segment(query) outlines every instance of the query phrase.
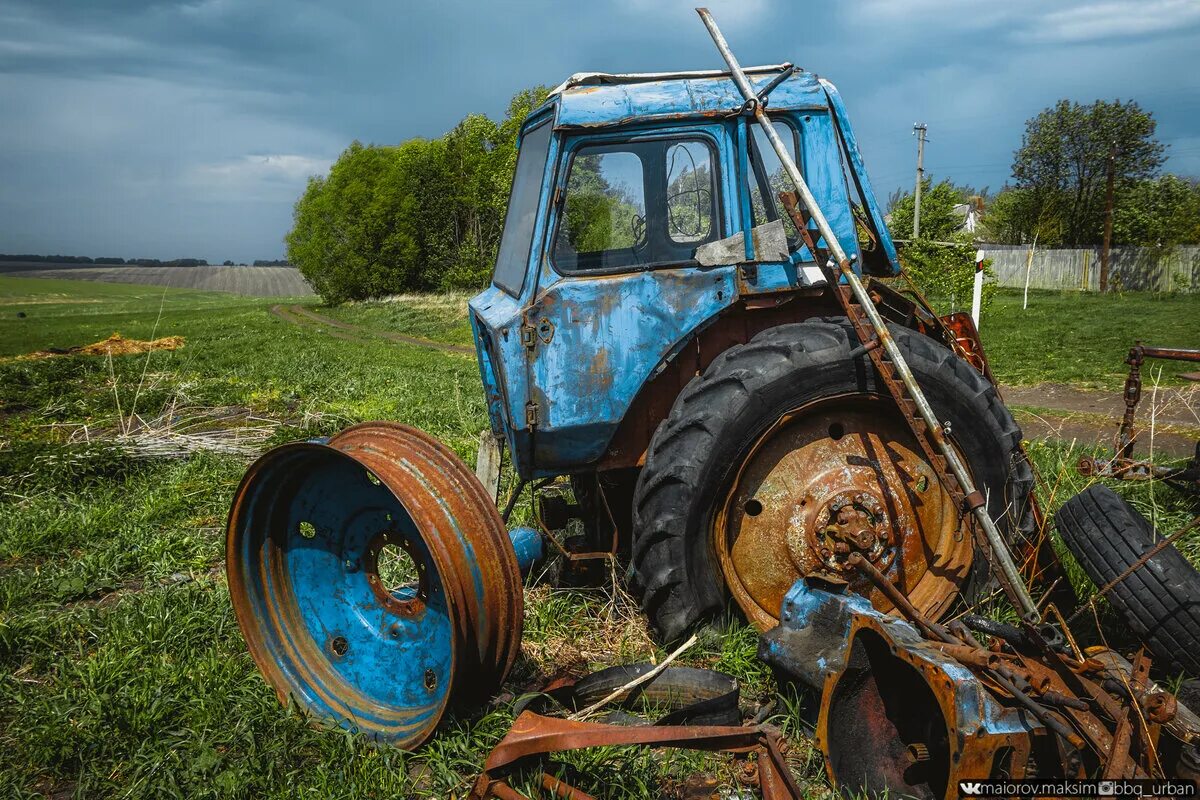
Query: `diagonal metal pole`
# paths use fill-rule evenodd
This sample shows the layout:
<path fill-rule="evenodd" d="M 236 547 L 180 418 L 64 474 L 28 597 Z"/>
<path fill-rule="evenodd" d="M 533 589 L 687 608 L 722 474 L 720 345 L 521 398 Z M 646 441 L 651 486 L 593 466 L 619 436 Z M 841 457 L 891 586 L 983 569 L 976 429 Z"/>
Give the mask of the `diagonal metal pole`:
<path fill-rule="evenodd" d="M 975 487 L 964 463 L 947 439 L 943 429 L 876 307 L 859 278 L 781 138 L 776 131 L 708 8 L 696 8 L 699 14 L 729 68 L 733 79 L 744 99 L 752 109 L 762 132 L 766 135 L 795 188 L 801 202 L 815 224 L 837 266 L 876 332 L 879 341 L 907 390 L 939 451 L 943 456 L 968 499 L 973 513 L 984 532 L 994 558 L 1003 573 L 1011 599 L 1027 617 L 1040 621 L 1040 616 L 998 528 L 987 512 L 986 503 Z"/>

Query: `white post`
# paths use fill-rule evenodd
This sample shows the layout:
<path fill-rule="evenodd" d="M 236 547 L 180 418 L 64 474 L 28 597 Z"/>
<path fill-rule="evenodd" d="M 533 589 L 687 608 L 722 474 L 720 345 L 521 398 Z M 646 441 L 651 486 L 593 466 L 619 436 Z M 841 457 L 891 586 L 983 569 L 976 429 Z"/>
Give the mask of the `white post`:
<path fill-rule="evenodd" d="M 1026 310 L 1028 305 L 1028 292 L 1029 288 L 1031 267 L 1032 261 L 1036 247 L 1037 236 L 1036 232 L 1032 245 L 1027 255 L 1027 263 L 1024 290 L 1023 310 Z"/>
<path fill-rule="evenodd" d="M 982 294 L 984 251 L 978 249 L 975 256 L 975 265 L 973 295 L 971 315 L 977 331 L 980 326 L 980 311 Z"/>

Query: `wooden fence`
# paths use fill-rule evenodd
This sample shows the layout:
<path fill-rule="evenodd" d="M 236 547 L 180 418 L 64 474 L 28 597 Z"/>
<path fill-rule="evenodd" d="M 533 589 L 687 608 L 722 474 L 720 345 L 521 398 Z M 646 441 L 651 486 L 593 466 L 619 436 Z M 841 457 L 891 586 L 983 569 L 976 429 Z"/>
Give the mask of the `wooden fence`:
<path fill-rule="evenodd" d="M 1029 286 L 1036 289 L 1070 289 L 1086 291 L 1099 291 L 1100 248 L 1066 249 L 1035 249 L 1030 260 L 1030 247 L 983 244 L 979 246 L 991 260 L 998 284 L 1007 287 L 1024 288 L 1028 268 Z M 1121 247 L 1111 249 L 1109 278 L 1110 288 L 1129 291 L 1188 292 L 1200 291 L 1200 246 L 1180 246 L 1171 248 L 1135 247 Z"/>

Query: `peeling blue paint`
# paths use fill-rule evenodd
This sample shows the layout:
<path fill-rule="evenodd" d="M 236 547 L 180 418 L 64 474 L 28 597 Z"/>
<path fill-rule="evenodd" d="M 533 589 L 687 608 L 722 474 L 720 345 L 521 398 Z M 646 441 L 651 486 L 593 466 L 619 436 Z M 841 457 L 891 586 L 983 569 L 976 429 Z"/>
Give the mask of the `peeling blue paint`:
<path fill-rule="evenodd" d="M 810 287 L 812 256 L 803 247 L 790 261 L 755 264 L 751 270 L 735 264 L 701 268 L 693 262 L 610 274 L 560 274 L 551 263 L 550 251 L 571 152 L 582 145 L 647 134 L 708 139 L 714 150 L 721 206 L 718 217 L 722 236 L 749 230 L 753 224 L 746 177 L 746 118 L 737 114 L 743 102 L 729 77 L 675 78 L 571 87 L 556 93 L 526 121 L 525 131 L 553 116 L 555 128 L 544 173 L 526 279 L 518 298 L 493 285 L 471 300 L 472 322 L 492 428 L 506 438 L 517 473 L 527 478 L 587 471 L 600 460 L 642 386 L 698 331 L 748 296 Z M 849 172 L 893 264 L 895 253 L 870 188 L 841 101 L 832 86 L 811 73 L 797 71 L 771 92 L 768 108 L 772 117 L 786 119 L 799 131 L 801 164 L 813 193 L 848 255 L 859 254 L 858 238 L 847 186 Z M 539 326 L 545 320 L 553 334 L 545 338 L 522 326 Z M 765 85 L 774 75 L 751 77 L 757 86 Z"/>

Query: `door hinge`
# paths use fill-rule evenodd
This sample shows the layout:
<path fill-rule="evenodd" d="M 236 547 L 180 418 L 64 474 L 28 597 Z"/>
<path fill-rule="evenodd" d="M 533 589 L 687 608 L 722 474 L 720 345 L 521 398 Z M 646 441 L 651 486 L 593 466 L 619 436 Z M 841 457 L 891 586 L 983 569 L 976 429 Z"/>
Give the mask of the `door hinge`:
<path fill-rule="evenodd" d="M 536 328 L 527 322 L 523 322 L 520 327 L 520 340 L 522 345 L 528 349 L 533 349 L 536 342 Z"/>
<path fill-rule="evenodd" d="M 539 405 L 535 402 L 531 401 L 526 403 L 526 423 L 528 427 L 536 427 L 539 423 Z"/>

